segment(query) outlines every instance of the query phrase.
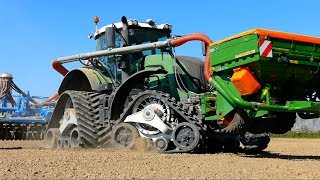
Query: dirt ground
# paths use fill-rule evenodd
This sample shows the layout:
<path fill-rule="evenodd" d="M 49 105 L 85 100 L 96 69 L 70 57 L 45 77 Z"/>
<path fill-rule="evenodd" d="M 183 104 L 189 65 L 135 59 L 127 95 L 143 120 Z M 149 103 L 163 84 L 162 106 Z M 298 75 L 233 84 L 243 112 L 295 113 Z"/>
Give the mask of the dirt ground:
<path fill-rule="evenodd" d="M 67 149 L 63 150 L 45 149 L 41 141 L 0 141 L 0 169 L 1 179 L 75 179 L 83 178 L 96 179 L 320 179 L 320 139 L 291 139 L 273 138 L 266 151 L 262 155 L 228 154 L 159 154 L 154 152 L 130 151 L 109 148 L 107 149 Z"/>

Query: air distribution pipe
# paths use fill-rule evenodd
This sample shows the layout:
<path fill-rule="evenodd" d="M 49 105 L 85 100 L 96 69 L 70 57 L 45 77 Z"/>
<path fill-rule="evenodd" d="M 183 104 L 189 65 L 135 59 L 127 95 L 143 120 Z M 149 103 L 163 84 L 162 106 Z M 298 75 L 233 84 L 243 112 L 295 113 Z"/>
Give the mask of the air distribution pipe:
<path fill-rule="evenodd" d="M 162 41 L 145 44 L 130 46 L 108 50 L 103 50 L 87 53 L 80 54 L 71 56 L 63 57 L 55 59 L 52 62 L 52 67 L 58 72 L 64 76 L 69 72 L 62 64 L 65 63 L 76 61 L 80 59 L 86 59 L 95 57 L 108 56 L 118 54 L 128 54 L 133 52 L 137 52 L 147 50 L 158 49 L 170 47 L 177 47 L 182 45 L 190 41 L 201 41 L 205 43 L 207 47 L 206 54 L 205 67 L 204 74 L 208 82 L 211 77 L 210 76 L 210 50 L 209 46 L 212 42 L 212 41 L 207 35 L 200 33 L 196 33 L 188 35 L 175 39 L 169 39 L 165 41 Z"/>
<path fill-rule="evenodd" d="M 211 73 L 210 58 L 210 50 L 209 45 L 214 42 L 206 35 L 201 33 L 195 33 L 193 34 L 192 34 L 175 39 L 172 40 L 172 45 L 175 47 L 180 46 L 190 41 L 195 41 L 195 40 L 199 41 L 204 42 L 207 48 L 206 49 L 206 56 L 204 70 L 204 75 L 207 81 L 210 81 L 211 77 Z"/>

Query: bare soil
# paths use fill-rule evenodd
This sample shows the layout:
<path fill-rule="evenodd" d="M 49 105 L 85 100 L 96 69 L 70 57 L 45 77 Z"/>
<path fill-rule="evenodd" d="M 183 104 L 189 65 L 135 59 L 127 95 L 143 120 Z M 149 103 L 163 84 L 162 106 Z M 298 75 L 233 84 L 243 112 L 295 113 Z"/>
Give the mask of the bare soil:
<path fill-rule="evenodd" d="M 295 139 L 273 138 L 269 146 L 263 154 L 259 155 L 233 154 L 160 154 L 155 152 L 151 152 L 122 150 L 110 148 L 106 149 L 66 149 L 60 150 L 43 148 L 43 142 L 39 141 L 0 141 L 0 169 L 1 179 L 99 179 L 320 179 L 320 139 Z"/>

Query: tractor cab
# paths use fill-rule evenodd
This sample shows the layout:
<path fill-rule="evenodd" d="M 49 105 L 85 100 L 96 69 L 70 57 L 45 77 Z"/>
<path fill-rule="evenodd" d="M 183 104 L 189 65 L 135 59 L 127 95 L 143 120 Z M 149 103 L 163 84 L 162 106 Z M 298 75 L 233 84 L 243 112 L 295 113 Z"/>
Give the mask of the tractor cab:
<path fill-rule="evenodd" d="M 122 22 L 114 23 L 105 26 L 99 29 L 97 29 L 93 37 L 96 41 L 96 51 L 105 50 L 109 50 L 123 47 L 127 47 L 133 45 L 137 45 L 149 43 L 166 40 L 168 38 L 170 38 L 171 34 L 172 26 L 169 24 L 161 24 L 157 25 L 152 19 L 149 19 L 145 22 L 139 22 L 133 18 L 132 20 L 122 19 Z M 109 69 L 113 77 L 115 77 L 116 81 L 120 83 L 127 78 L 133 73 L 137 71 L 136 67 L 140 65 L 145 56 L 163 53 L 158 49 L 151 50 L 140 51 L 128 54 L 105 56 L 99 57 L 99 61 L 104 69 Z"/>
<path fill-rule="evenodd" d="M 134 19 L 132 20 L 127 20 L 127 23 L 123 22 L 113 23 L 105 26 L 99 29 L 95 32 L 94 37 L 97 43 L 97 47 L 96 50 L 103 50 L 117 48 L 125 46 L 136 45 L 140 44 L 160 41 L 165 40 L 171 36 L 172 25 L 168 24 L 162 24 L 158 25 L 151 19 L 149 19 L 145 22 L 139 22 Z M 154 52 L 149 54 L 155 54 Z"/>

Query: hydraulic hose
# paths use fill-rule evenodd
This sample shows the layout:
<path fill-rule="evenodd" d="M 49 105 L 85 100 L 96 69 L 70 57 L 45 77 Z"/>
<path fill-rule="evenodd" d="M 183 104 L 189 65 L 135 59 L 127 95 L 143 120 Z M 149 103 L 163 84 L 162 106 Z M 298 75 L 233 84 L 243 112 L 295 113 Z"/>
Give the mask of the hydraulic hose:
<path fill-rule="evenodd" d="M 180 46 L 190 41 L 199 41 L 204 42 L 207 47 L 206 50 L 206 56 L 204 68 L 204 75 L 207 81 L 210 81 L 211 77 L 211 73 L 210 58 L 210 50 L 209 45 L 214 42 L 206 35 L 201 33 L 196 33 L 188 35 L 172 40 L 171 43 L 174 47 Z"/>
<path fill-rule="evenodd" d="M 41 101 L 41 105 L 49 103 L 52 101 L 57 100 L 59 97 L 58 91 L 57 93 L 55 93 L 51 96 L 42 102 Z"/>
<path fill-rule="evenodd" d="M 52 67 L 58 72 L 64 76 L 69 72 L 60 62 L 53 60 L 52 63 Z"/>
<path fill-rule="evenodd" d="M 60 62 L 53 60 L 52 63 L 52 67 L 58 72 L 62 75 L 64 76 L 69 72 Z M 41 104 L 45 104 L 58 99 L 61 96 L 57 93 L 54 93 L 54 94 L 41 103 Z"/>

